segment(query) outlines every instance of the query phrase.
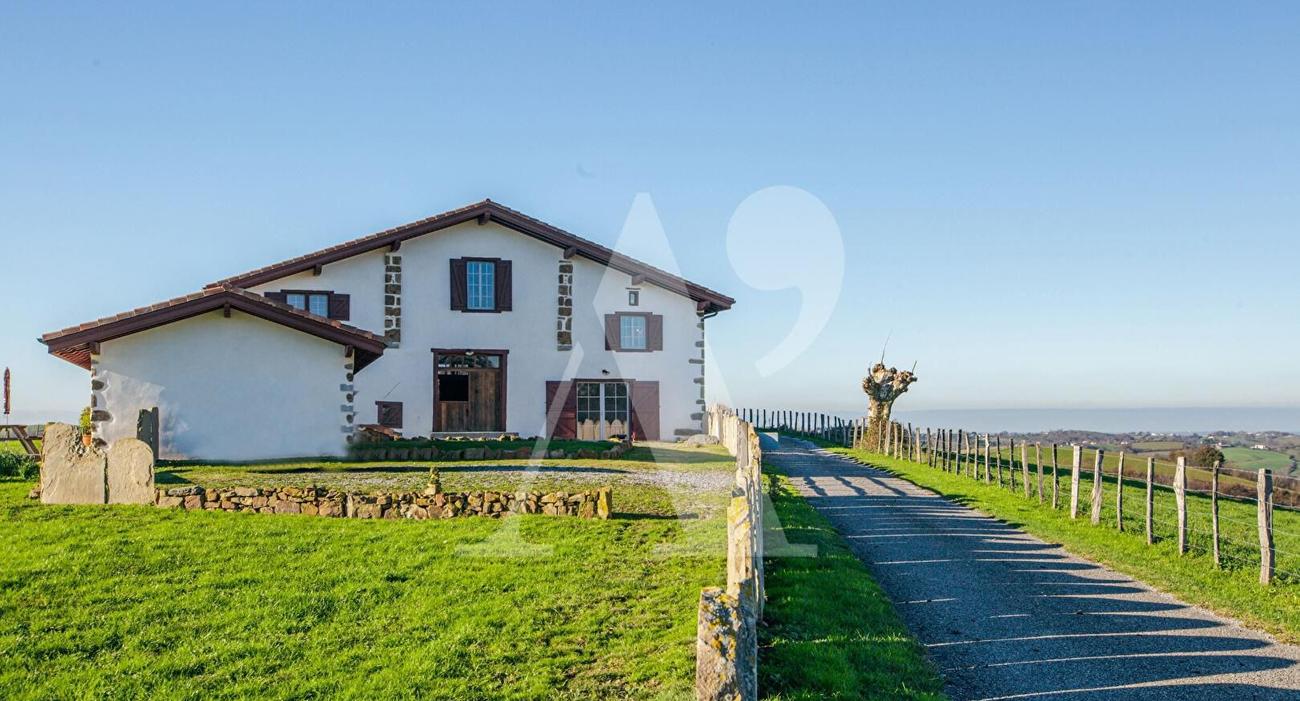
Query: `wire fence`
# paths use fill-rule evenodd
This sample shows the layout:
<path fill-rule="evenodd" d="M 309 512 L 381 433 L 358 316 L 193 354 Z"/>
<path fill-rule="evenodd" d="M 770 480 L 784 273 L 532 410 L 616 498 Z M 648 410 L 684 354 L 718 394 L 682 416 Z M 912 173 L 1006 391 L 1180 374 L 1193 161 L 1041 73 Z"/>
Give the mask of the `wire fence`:
<path fill-rule="evenodd" d="M 875 436 L 868 433 L 865 419 L 848 420 L 820 413 L 742 408 L 738 414 L 761 430 L 773 430 L 814 437 L 837 444 L 907 460 L 1011 490 L 1050 509 L 1059 509 L 1099 526 L 1147 535 L 1147 543 L 1174 542 L 1181 553 L 1206 555 L 1220 569 L 1258 569 L 1261 583 L 1300 583 L 1300 478 L 1272 474 L 1271 470 L 1250 471 L 1216 465 L 1207 467 L 1188 465 L 1183 457 L 1171 462 L 1150 456 L 1072 445 L 1026 443 L 1006 436 L 943 428 L 921 428 L 895 423 Z"/>

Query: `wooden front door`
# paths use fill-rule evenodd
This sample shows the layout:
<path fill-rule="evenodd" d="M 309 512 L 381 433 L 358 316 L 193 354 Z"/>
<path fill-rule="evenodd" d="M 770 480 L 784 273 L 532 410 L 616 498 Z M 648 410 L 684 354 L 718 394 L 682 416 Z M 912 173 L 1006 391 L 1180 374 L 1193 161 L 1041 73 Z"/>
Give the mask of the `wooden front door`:
<path fill-rule="evenodd" d="M 435 352 L 434 403 L 434 432 L 499 432 L 505 429 L 504 405 L 505 397 L 505 354 L 501 352 L 451 351 Z"/>

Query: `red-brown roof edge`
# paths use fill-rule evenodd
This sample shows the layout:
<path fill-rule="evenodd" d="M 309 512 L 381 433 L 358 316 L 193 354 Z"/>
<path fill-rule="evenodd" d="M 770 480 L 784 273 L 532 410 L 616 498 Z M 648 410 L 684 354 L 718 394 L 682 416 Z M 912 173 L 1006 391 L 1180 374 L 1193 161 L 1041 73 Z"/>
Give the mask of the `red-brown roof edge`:
<path fill-rule="evenodd" d="M 49 353 L 86 369 L 90 367 L 90 345 L 114 339 L 222 308 L 229 307 L 338 344 L 352 347 L 356 353 L 356 367 L 358 371 L 380 357 L 386 347 L 384 339 L 365 330 L 311 314 L 236 287 L 222 285 L 163 302 L 43 335 L 39 341 L 47 346 Z"/>
<path fill-rule="evenodd" d="M 723 311 L 735 304 L 732 298 L 653 266 L 618 253 L 610 249 L 487 199 L 479 202 L 287 260 L 213 283 L 209 288 L 225 285 L 251 287 L 396 243 L 476 219 L 482 216 L 522 233 L 565 249 L 574 248 L 576 254 L 633 275 L 643 275 L 647 281 L 695 300 L 702 307 L 701 311 Z"/>

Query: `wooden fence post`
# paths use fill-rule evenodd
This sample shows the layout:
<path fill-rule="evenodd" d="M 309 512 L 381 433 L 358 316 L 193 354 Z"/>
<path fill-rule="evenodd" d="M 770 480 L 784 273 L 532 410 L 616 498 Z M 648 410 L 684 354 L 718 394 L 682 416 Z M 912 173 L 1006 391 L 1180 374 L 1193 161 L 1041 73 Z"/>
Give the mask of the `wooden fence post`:
<path fill-rule="evenodd" d="M 1052 472 L 1052 494 L 1051 505 L 1055 511 L 1059 505 L 1059 480 L 1058 457 L 1058 447 L 1056 443 L 1052 443 L 1051 448 Z"/>
<path fill-rule="evenodd" d="M 1118 456 L 1117 474 L 1116 513 L 1116 522 L 1117 530 L 1121 532 L 1124 530 L 1123 521 L 1123 503 L 1125 454 L 1122 450 Z"/>
<path fill-rule="evenodd" d="M 962 444 L 964 439 L 965 433 L 964 429 L 958 429 L 955 439 L 953 449 L 955 457 L 954 474 L 961 475 L 964 468 L 963 460 L 964 456 L 962 450 Z"/>
<path fill-rule="evenodd" d="M 1006 447 L 1006 482 L 1011 489 L 1015 490 L 1015 438 L 1008 438 L 1007 442 L 1010 444 Z M 998 446 L 997 456 L 1002 456 L 1001 446 Z"/>
<path fill-rule="evenodd" d="M 1104 457 L 1104 451 L 1100 448 L 1096 449 L 1093 473 L 1093 482 L 1091 496 L 1091 501 L 1090 520 L 1093 525 L 1098 525 L 1100 521 L 1102 502 L 1103 473 L 1102 468 Z"/>
<path fill-rule="evenodd" d="M 1003 474 L 1001 454 L 1001 437 L 998 435 L 996 443 L 996 454 L 995 454 L 997 474 L 997 483 L 999 487 L 1003 486 Z"/>
<path fill-rule="evenodd" d="M 1028 454 L 1027 449 L 1027 443 L 1022 440 L 1021 447 L 1021 464 L 1023 488 L 1024 497 L 1028 499 L 1031 495 L 1030 470 L 1027 458 Z"/>
<path fill-rule="evenodd" d="M 1177 460 L 1174 484 L 1177 514 L 1177 541 L 1179 554 L 1186 554 L 1186 458 L 1179 456 Z"/>
<path fill-rule="evenodd" d="M 965 461 L 966 466 L 964 476 L 969 477 L 974 470 L 974 464 L 970 450 L 970 443 L 971 433 L 967 431 L 963 433 L 963 442 L 961 448 Z"/>
<path fill-rule="evenodd" d="M 1261 556 L 1260 575 L 1260 584 L 1269 585 L 1272 580 L 1275 562 L 1275 553 L 1273 537 L 1273 486 L 1272 471 L 1268 469 L 1259 469 L 1257 479 L 1257 522 Z"/>
<path fill-rule="evenodd" d="M 1073 448 L 1073 456 L 1071 472 L 1070 519 L 1076 519 L 1078 514 L 1080 477 L 1082 456 L 1082 446 L 1076 444 Z"/>
<path fill-rule="evenodd" d="M 1211 469 L 1211 500 L 1212 534 L 1212 552 L 1215 569 L 1221 568 L 1219 511 L 1218 504 L 1219 478 L 1221 463 L 1216 460 Z"/>
<path fill-rule="evenodd" d="M 1044 503 L 1044 468 L 1041 453 L 1041 443 L 1035 442 L 1035 461 L 1037 469 L 1037 491 L 1038 501 L 1040 505 Z"/>
<path fill-rule="evenodd" d="M 983 454 L 984 470 L 984 479 L 986 484 L 991 484 L 990 446 L 989 435 L 986 433 L 983 438 L 984 444 Z"/>
<path fill-rule="evenodd" d="M 1146 478 L 1145 507 L 1145 525 L 1147 544 L 1154 544 L 1153 499 L 1154 469 L 1155 463 L 1154 457 L 1149 456 L 1147 460 Z"/>

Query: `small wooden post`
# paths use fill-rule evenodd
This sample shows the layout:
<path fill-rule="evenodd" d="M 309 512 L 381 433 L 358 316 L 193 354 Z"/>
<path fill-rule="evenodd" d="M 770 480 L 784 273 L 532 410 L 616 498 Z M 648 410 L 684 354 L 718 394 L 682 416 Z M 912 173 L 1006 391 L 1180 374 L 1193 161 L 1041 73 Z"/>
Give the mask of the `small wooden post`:
<path fill-rule="evenodd" d="M 1116 507 L 1116 522 L 1117 530 L 1122 532 L 1124 530 L 1123 521 L 1123 503 L 1125 454 L 1122 450 L 1118 456 L 1117 474 Z"/>
<path fill-rule="evenodd" d="M 1269 585 L 1272 580 L 1275 562 L 1275 553 L 1273 537 L 1273 484 L 1272 471 L 1268 469 L 1260 469 L 1257 475 L 1257 521 L 1261 555 L 1260 576 L 1260 584 Z"/>
<path fill-rule="evenodd" d="M 1027 458 L 1028 455 L 1026 442 L 1021 442 L 1021 464 L 1023 488 L 1023 493 L 1025 498 L 1029 498 L 1031 495 L 1030 470 Z"/>
<path fill-rule="evenodd" d="M 1100 521 L 1103 493 L 1103 475 L 1102 468 L 1104 456 L 1104 451 L 1100 448 L 1096 450 L 1093 474 L 1093 481 L 1091 495 L 1091 506 L 1090 517 L 1092 525 L 1098 525 Z"/>
<path fill-rule="evenodd" d="M 1153 518 L 1153 492 L 1155 461 L 1153 457 L 1148 457 L 1147 462 L 1146 476 L 1145 509 L 1145 522 L 1146 538 L 1149 545 L 1154 543 Z"/>
<path fill-rule="evenodd" d="M 958 429 L 954 446 L 955 460 L 955 468 L 954 473 L 960 475 L 966 467 L 964 463 L 964 456 L 962 447 L 965 437 L 965 433 L 964 429 Z"/>
<path fill-rule="evenodd" d="M 1073 448 L 1073 458 L 1071 472 L 1070 519 L 1076 519 L 1078 515 L 1080 478 L 1082 455 L 1082 446 L 1076 444 Z"/>
<path fill-rule="evenodd" d="M 1044 467 L 1041 454 L 1041 443 L 1035 442 L 1035 461 L 1037 469 L 1037 491 L 1038 501 L 1040 505 L 1044 502 Z"/>
<path fill-rule="evenodd" d="M 1186 533 L 1186 458 L 1179 456 L 1177 460 L 1174 484 L 1177 514 L 1177 540 L 1179 555 L 1187 552 Z"/>
<path fill-rule="evenodd" d="M 933 468 L 934 458 L 934 446 L 931 429 L 928 426 L 925 431 L 926 461 L 929 466 Z"/>
<path fill-rule="evenodd" d="M 1221 568 L 1219 510 L 1218 503 L 1219 481 L 1221 462 L 1216 460 L 1211 469 L 1211 506 L 1212 528 L 1212 552 L 1215 569 Z"/>

